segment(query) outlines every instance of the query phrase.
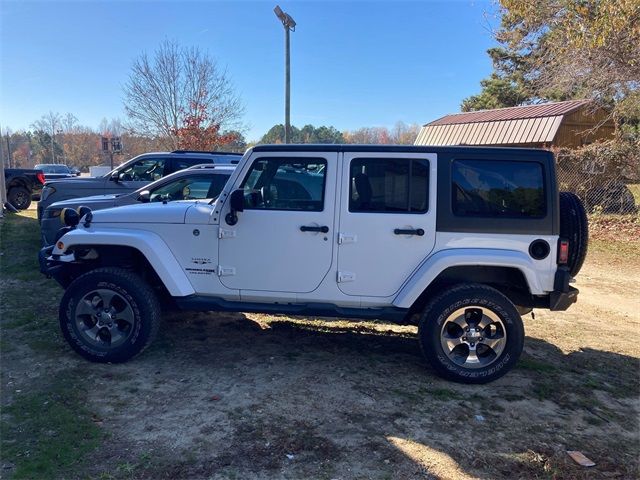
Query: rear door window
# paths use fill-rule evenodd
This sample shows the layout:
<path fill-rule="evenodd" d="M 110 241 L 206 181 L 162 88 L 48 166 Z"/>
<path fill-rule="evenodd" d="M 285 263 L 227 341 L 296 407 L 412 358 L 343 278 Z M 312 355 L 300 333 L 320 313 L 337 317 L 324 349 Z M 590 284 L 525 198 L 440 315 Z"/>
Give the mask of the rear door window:
<path fill-rule="evenodd" d="M 119 179 L 122 181 L 140 181 L 151 182 L 160 179 L 166 175 L 165 171 L 167 167 L 168 160 L 166 158 L 158 157 L 147 157 L 134 162 L 119 171 Z"/>
<path fill-rule="evenodd" d="M 452 166 L 452 205 L 453 213 L 458 216 L 487 217 L 537 218 L 545 216 L 546 210 L 543 167 L 540 163 L 521 161 L 463 160 L 454 160 Z"/>
<path fill-rule="evenodd" d="M 428 209 L 429 162 L 423 159 L 383 158 L 359 158 L 352 160 L 350 167 L 350 187 L 349 212 L 374 213 L 425 213 Z"/>
<path fill-rule="evenodd" d="M 172 162 L 173 164 L 172 168 L 172 172 L 182 170 L 196 165 L 213 163 L 212 159 L 206 158 L 176 158 L 174 157 Z"/>

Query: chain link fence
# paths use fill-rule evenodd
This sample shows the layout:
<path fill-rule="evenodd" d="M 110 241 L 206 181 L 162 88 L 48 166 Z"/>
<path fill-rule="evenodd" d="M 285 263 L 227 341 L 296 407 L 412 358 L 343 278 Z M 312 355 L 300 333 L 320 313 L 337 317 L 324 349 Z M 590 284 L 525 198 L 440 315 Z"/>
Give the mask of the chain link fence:
<path fill-rule="evenodd" d="M 581 198 L 589 214 L 612 214 L 619 215 L 638 214 L 640 210 L 640 148 L 633 143 L 620 145 L 612 142 L 604 142 L 576 149 L 559 149 L 554 151 L 557 163 L 557 173 L 560 190 L 573 192 Z"/>

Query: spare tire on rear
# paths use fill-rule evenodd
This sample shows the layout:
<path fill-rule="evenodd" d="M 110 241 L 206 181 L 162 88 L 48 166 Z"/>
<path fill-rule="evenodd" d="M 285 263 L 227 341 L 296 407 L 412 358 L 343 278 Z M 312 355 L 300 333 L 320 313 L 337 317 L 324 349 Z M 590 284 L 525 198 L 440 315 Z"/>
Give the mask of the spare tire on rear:
<path fill-rule="evenodd" d="M 571 275 L 575 277 L 581 269 L 587 254 L 588 242 L 588 222 L 586 212 L 582 202 L 578 196 L 570 192 L 559 192 L 559 198 L 560 220 L 560 237 L 569 241 L 569 249 L 568 266 Z"/>

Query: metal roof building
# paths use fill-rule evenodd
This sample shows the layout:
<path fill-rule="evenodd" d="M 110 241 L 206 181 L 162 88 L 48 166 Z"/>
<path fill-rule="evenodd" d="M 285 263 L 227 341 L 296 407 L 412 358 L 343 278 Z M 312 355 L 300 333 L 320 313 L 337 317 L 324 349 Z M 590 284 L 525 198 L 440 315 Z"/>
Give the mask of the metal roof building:
<path fill-rule="evenodd" d="M 611 138 L 614 131 L 613 122 L 607 119 L 606 112 L 600 109 L 593 111 L 588 100 L 576 100 L 461 113 L 448 115 L 423 126 L 416 139 L 415 145 L 492 145 L 503 146 L 544 147 L 556 146 L 561 147 L 575 147 L 601 139 Z"/>

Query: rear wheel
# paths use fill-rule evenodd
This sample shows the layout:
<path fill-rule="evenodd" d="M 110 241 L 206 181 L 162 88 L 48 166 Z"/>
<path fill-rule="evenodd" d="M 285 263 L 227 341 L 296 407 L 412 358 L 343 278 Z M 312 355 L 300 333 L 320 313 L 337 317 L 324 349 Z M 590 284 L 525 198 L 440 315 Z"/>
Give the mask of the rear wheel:
<path fill-rule="evenodd" d="M 491 287 L 474 284 L 467 284 L 454 287 L 435 298 L 425 309 L 419 324 L 419 339 L 424 356 L 441 377 L 463 383 L 484 383 L 492 381 L 506 374 L 516 363 L 523 349 L 524 329 L 521 318 L 516 308 L 506 296 Z"/>
<path fill-rule="evenodd" d="M 15 186 L 10 188 L 7 194 L 7 198 L 8 202 L 12 204 L 16 209 L 23 210 L 28 209 L 31 203 L 31 194 L 29 190 L 23 187 L 19 186 Z"/>
<path fill-rule="evenodd" d="M 126 270 L 117 268 L 99 268 L 80 276 L 69 285 L 62 299 L 59 312 L 60 326 L 65 338 L 74 350 L 87 359 L 96 362 L 124 362 L 142 351 L 150 344 L 158 330 L 160 319 L 160 306 L 152 288 L 138 276 Z"/>

